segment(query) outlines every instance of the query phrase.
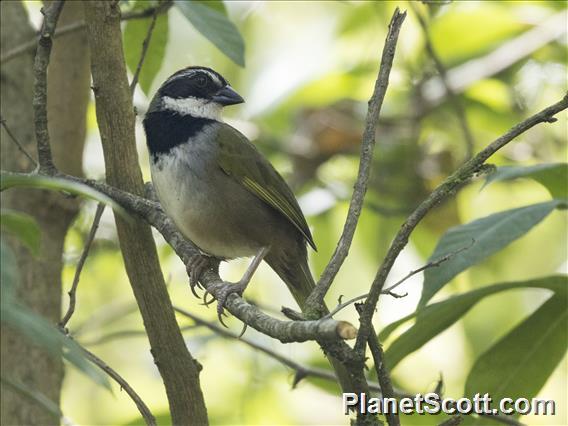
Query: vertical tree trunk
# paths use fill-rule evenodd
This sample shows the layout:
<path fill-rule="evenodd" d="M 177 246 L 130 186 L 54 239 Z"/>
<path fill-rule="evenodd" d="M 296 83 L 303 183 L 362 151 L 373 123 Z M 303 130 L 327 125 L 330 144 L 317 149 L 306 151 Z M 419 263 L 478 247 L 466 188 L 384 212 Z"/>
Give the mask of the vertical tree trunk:
<path fill-rule="evenodd" d="M 118 236 L 127 273 L 142 316 L 151 346 L 151 351 L 164 382 L 174 424 L 208 424 L 207 413 L 199 380 L 199 366 L 189 352 L 179 329 L 159 264 L 156 248 L 149 225 L 138 218 L 128 222 L 116 216 Z M 125 65 L 120 26 L 120 11 L 116 2 L 90 0 L 84 3 L 88 35 L 91 52 L 91 65 L 96 103 L 96 114 L 102 142 L 108 183 L 138 195 L 143 195 L 143 182 L 136 149 L 134 129 L 135 119 Z"/>
<path fill-rule="evenodd" d="M 11 190 L 2 194 L 2 207 L 23 211 L 31 215 L 38 221 L 42 233 L 40 254 L 35 258 L 21 245 L 12 240 L 11 244 L 17 257 L 20 276 L 18 295 L 21 301 L 54 324 L 61 318 L 61 270 L 65 236 L 79 209 L 78 200 L 65 197 L 55 192 L 34 190 Z M 48 81 L 48 109 L 55 164 L 68 173 L 82 174 L 82 155 L 86 128 L 85 121 L 89 92 L 88 59 L 84 31 L 55 39 Z M 1 335 L 1 368 L 3 373 L 44 394 L 55 403 L 59 403 L 63 371 L 62 359 L 56 359 L 3 325 Z M 1 77 L 1 115 L 25 149 L 35 157 L 35 143 L 32 104 L 33 74 L 33 54 L 27 53 L 2 66 Z M 48 413 L 41 407 L 8 388 L 2 388 L 0 423 L 8 425 L 59 424 L 59 419 Z M 3 53 L 35 37 L 22 3 L 13 1 L 0 2 L 1 24 L 1 49 Z M 27 172 L 34 167 L 2 129 L 1 138 L 1 169 Z M 63 24 L 83 19 L 81 3 L 68 2 L 59 21 Z"/>

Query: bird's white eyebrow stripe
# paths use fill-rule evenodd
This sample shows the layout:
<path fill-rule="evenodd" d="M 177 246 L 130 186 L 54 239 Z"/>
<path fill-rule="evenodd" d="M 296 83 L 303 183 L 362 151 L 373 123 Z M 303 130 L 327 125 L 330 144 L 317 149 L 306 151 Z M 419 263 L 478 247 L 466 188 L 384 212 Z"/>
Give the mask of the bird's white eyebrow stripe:
<path fill-rule="evenodd" d="M 205 73 L 210 76 L 217 85 L 221 86 L 223 84 L 222 83 L 218 76 L 211 72 L 207 70 L 203 69 L 191 69 L 186 71 L 176 74 L 168 79 L 164 84 L 166 84 L 170 83 L 175 80 L 182 78 L 188 77 L 196 73 L 200 72 Z"/>

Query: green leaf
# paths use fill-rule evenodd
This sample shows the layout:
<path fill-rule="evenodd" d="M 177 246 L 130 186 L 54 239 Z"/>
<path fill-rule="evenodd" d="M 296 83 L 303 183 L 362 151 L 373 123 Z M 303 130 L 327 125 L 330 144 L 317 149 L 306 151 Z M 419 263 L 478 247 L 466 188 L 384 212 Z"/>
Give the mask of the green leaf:
<path fill-rule="evenodd" d="M 505 166 L 499 167 L 492 173 L 488 175 L 482 189 L 486 186 L 493 182 L 502 181 L 506 181 L 524 177 L 533 179 L 545 186 L 553 198 L 560 199 L 564 199 L 568 198 L 568 163 L 553 163 L 549 164 L 541 164 L 533 166 Z"/>
<path fill-rule="evenodd" d="M 50 413 L 57 417 L 61 419 L 63 417 L 63 413 L 60 410 L 58 405 L 41 392 L 31 388 L 25 384 L 17 380 L 15 380 L 6 376 L 0 376 L 0 380 L 2 384 L 10 387 L 24 396 L 30 399 L 42 407 Z"/>
<path fill-rule="evenodd" d="M 19 277 L 16 259 L 14 254 L 9 245 L 2 239 L 0 239 L 0 300 L 4 303 L 10 303 L 14 300 Z"/>
<path fill-rule="evenodd" d="M 139 84 L 144 93 L 148 95 L 154 80 L 162 65 L 165 56 L 166 48 L 168 42 L 169 28 L 168 14 L 159 14 L 155 23 L 139 77 Z M 123 36 L 125 59 L 128 67 L 132 74 L 135 73 L 142 54 L 144 40 L 146 39 L 153 17 L 149 17 L 142 19 L 135 19 L 127 21 L 124 29 Z M 139 1 L 136 2 L 133 10 L 143 9 L 147 8 L 147 1 Z"/>
<path fill-rule="evenodd" d="M 523 321 L 477 359 L 468 376 L 465 387 L 465 396 L 471 396 L 477 393 L 484 394 L 488 392 L 495 401 L 505 397 L 514 398 L 531 398 L 535 397 L 564 356 L 568 342 L 568 330 L 566 326 L 568 318 L 568 301 L 566 291 L 555 294 L 550 298 L 530 316 Z"/>
<path fill-rule="evenodd" d="M 127 212 L 116 202 L 111 198 L 104 194 L 86 185 L 79 182 L 73 182 L 62 178 L 58 178 L 39 175 L 27 175 L 2 173 L 0 176 L 0 191 L 11 188 L 20 187 L 25 187 L 46 189 L 59 191 L 63 191 L 88 198 L 111 206 L 114 210 L 125 218 L 129 217 Z"/>
<path fill-rule="evenodd" d="M 456 322 L 476 304 L 484 298 L 508 290 L 518 288 L 539 288 L 552 290 L 559 294 L 565 293 L 568 287 L 568 276 L 562 275 L 557 275 L 525 281 L 495 284 L 452 297 L 440 302 L 429 305 L 410 315 L 390 324 L 381 331 L 379 338 L 382 341 L 386 340 L 391 333 L 401 325 L 416 317 L 416 323 L 392 343 L 384 354 L 389 369 L 394 368 L 400 361 Z"/>
<path fill-rule="evenodd" d="M 83 351 L 77 343 L 65 336 L 54 326 L 28 308 L 14 301 L 5 300 L 3 297 L 0 305 L 1 321 L 18 330 L 32 342 L 41 346 L 49 352 L 54 357 L 62 356 L 96 383 L 103 386 L 109 390 L 111 390 L 110 384 L 107 376 L 100 370 L 91 364 L 85 356 Z"/>
<path fill-rule="evenodd" d="M 8 231 L 14 234 L 27 246 L 34 256 L 38 256 L 41 239 L 41 230 L 35 219 L 30 215 L 17 211 L 6 209 L 2 209 L 0 212 L 0 222 L 2 232 Z"/>
<path fill-rule="evenodd" d="M 426 269 L 424 275 L 424 283 L 419 306 L 424 306 L 444 285 L 461 272 L 502 249 L 525 234 L 547 216 L 551 211 L 566 203 L 560 200 L 554 200 L 496 213 L 469 223 L 451 228 L 442 236 L 429 260 L 434 261 L 452 253 L 457 253 L 435 268 Z"/>
<path fill-rule="evenodd" d="M 219 6 L 213 6 L 217 2 L 195 1 L 175 1 L 175 4 L 182 13 L 200 33 L 210 41 L 222 52 L 234 62 L 241 67 L 245 66 L 244 50 L 245 48 L 243 38 L 235 25 L 224 14 L 219 11 Z"/>

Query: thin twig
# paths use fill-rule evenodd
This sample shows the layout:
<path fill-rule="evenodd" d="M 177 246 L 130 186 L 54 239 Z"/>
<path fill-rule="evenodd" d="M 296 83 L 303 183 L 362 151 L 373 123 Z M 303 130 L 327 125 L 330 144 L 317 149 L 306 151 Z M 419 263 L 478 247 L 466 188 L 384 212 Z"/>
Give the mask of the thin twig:
<path fill-rule="evenodd" d="M 455 112 L 466 144 L 466 159 L 471 158 L 474 152 L 475 142 L 467 120 L 466 112 L 460 97 L 456 95 L 449 83 L 446 68 L 439 57 L 432 43 L 428 26 L 418 7 L 412 0 L 408 2 L 418 20 L 423 32 L 426 49 L 432 60 L 440 76 L 440 79 L 446 91 L 447 97 L 454 107 Z"/>
<path fill-rule="evenodd" d="M 105 208 L 105 204 L 99 203 L 96 210 L 89 234 L 78 262 L 70 291 L 68 292 L 69 298 L 69 305 L 66 313 L 59 324 L 60 329 L 65 329 L 68 322 L 74 313 L 76 304 L 76 293 L 81 273 L 98 229 L 101 218 Z"/>
<path fill-rule="evenodd" d="M 160 2 L 157 6 L 149 7 L 142 10 L 137 10 L 126 12 L 121 14 L 121 20 L 125 21 L 135 19 L 140 19 L 149 17 L 155 14 L 161 14 L 166 12 L 174 5 L 173 0 L 165 0 Z"/>
<path fill-rule="evenodd" d="M 358 174 L 342 234 L 334 252 L 318 283 L 306 301 L 306 305 L 318 309 L 323 303 L 324 298 L 348 254 L 361 212 L 370 174 L 371 166 L 375 144 L 375 136 L 378 119 L 389 82 L 389 77 L 394 58 L 399 32 L 406 16 L 406 12 L 399 13 L 398 7 L 392 16 L 381 59 L 380 67 L 373 94 L 370 98 L 363 136 Z"/>
<path fill-rule="evenodd" d="M 113 369 L 101 359 L 85 348 L 81 347 L 85 355 L 92 363 L 96 365 L 120 385 L 121 389 L 124 389 L 136 405 L 140 413 L 144 419 L 147 425 L 154 426 L 157 424 L 155 418 L 145 403 L 124 378 L 121 376 Z"/>
<path fill-rule="evenodd" d="M 173 4 L 172 0 L 167 0 L 162 2 L 157 6 L 135 11 L 126 12 L 121 15 L 121 20 L 126 21 L 126 20 L 141 19 L 152 16 L 157 11 L 158 14 L 166 13 Z M 37 44 L 37 39 L 35 38 L 15 47 L 4 54 L 0 58 L 0 64 L 4 65 L 11 60 L 23 54 L 35 51 Z M 73 22 L 60 28 L 55 31 L 54 38 L 70 33 L 84 29 L 86 24 L 83 20 Z"/>
<path fill-rule="evenodd" d="M 429 262 L 423 266 L 415 270 L 411 271 L 404 277 L 388 288 L 384 289 L 381 294 L 388 295 L 397 298 L 407 297 L 407 293 L 401 294 L 394 293 L 393 290 L 411 277 L 429 268 L 437 267 L 444 262 L 448 260 L 452 257 L 470 248 L 474 244 L 475 240 L 472 240 L 472 244 L 447 254 L 435 260 Z M 369 295 L 369 293 L 361 295 L 340 303 L 328 314 L 322 318 L 330 318 L 348 306 L 356 302 L 366 299 Z"/>
<path fill-rule="evenodd" d="M 148 49 L 153 32 L 159 13 L 159 7 L 155 7 L 153 12 L 152 19 L 148 28 L 146 36 L 143 42 L 142 47 L 141 55 L 136 68 L 132 81 L 130 85 L 130 89 L 131 95 L 133 95 L 138 82 L 141 71 Z"/>
<path fill-rule="evenodd" d="M 295 371 L 293 386 L 294 388 L 303 378 L 310 377 L 319 378 L 337 383 L 337 376 L 331 371 L 319 368 L 305 366 L 299 363 L 245 337 L 240 337 L 239 334 L 232 332 L 226 328 L 217 325 L 216 323 L 207 321 L 182 308 L 174 307 L 174 310 L 180 314 L 193 320 L 196 325 L 205 326 L 220 336 L 237 340 L 267 355 Z M 369 382 L 369 388 L 374 391 L 380 392 L 380 387 L 378 383 Z"/>
<path fill-rule="evenodd" d="M 373 326 L 371 324 L 371 333 L 369 334 L 368 343 L 373 359 L 375 368 L 380 386 L 382 390 L 382 394 L 383 398 L 395 398 L 395 394 L 390 377 L 389 373 L 384 362 L 384 354 L 376 333 Z M 385 416 L 389 426 L 400 426 L 400 420 L 397 412 L 389 412 Z M 360 313 L 364 305 L 356 305 L 358 313 Z"/>
<path fill-rule="evenodd" d="M 568 108 L 568 93 L 562 100 L 548 107 L 511 128 L 508 132 L 496 139 L 442 182 L 415 210 L 402 225 L 391 244 L 385 257 L 374 278 L 368 297 L 365 302 L 363 313 L 360 317 L 360 327 L 355 346 L 358 355 L 363 359 L 368 336 L 371 331 L 372 319 L 377 303 L 382 292 L 387 278 L 399 254 L 408 242 L 411 233 L 428 212 L 452 195 L 461 187 L 465 185 L 483 166 L 486 160 L 518 136 L 540 123 L 553 121 L 556 114 Z"/>
<path fill-rule="evenodd" d="M 1 116 L 0 117 L 0 122 L 2 126 L 5 130 L 10 138 L 16 146 L 17 146 L 21 153 L 25 155 L 34 166 L 35 168 L 38 165 L 34 158 L 28 152 L 18 140 L 14 134 L 12 132 L 8 126 L 5 119 Z"/>
<path fill-rule="evenodd" d="M 435 260 L 429 262 L 423 266 L 417 269 L 412 271 L 400 280 L 388 288 L 383 290 L 382 294 L 390 294 L 394 289 L 400 285 L 405 281 L 411 277 L 427 269 L 437 267 L 448 260 L 460 253 L 467 250 L 472 247 L 475 243 L 475 239 L 472 239 L 470 244 L 459 249 L 451 252 Z"/>
<path fill-rule="evenodd" d="M 52 175 L 56 172 L 52 157 L 49 138 L 47 115 L 47 70 L 49 63 L 51 50 L 53 42 L 53 37 L 59 16 L 64 5 L 64 0 L 55 0 L 43 6 L 44 19 L 40 33 L 33 69 L 34 73 L 33 103 L 34 119 L 34 124 L 37 146 L 39 167 L 39 171 L 45 174 Z"/>

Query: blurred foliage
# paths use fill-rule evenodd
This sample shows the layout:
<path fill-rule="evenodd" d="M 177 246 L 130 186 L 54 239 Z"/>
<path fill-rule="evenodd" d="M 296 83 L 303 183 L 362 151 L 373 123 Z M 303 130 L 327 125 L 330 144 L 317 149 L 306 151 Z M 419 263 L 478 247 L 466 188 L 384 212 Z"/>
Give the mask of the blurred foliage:
<path fill-rule="evenodd" d="M 150 89 L 156 75 L 162 66 L 168 41 L 168 37 L 169 31 L 168 27 L 169 21 L 166 15 L 160 14 L 156 16 L 154 25 L 152 29 L 152 35 L 147 43 L 145 56 L 140 69 L 139 80 L 140 87 L 146 95 L 150 96 Z M 124 27 L 123 36 L 123 40 L 125 59 L 129 70 L 134 74 L 138 68 L 146 39 L 154 17 L 142 19 L 137 19 L 129 20 Z M 149 3 L 148 1 L 136 1 L 130 10 L 134 11 L 138 11 L 146 9 Z"/>
<path fill-rule="evenodd" d="M 437 290 L 427 289 L 429 303 L 417 311 L 423 276 L 418 274 L 396 289 L 404 298 L 382 297 L 375 320 L 388 356 L 395 385 L 410 393 L 432 391 L 442 371 L 446 395 L 456 398 L 484 389 L 495 394 L 557 400 L 555 416 L 525 416 L 521 421 L 533 424 L 565 424 L 567 420 L 567 392 L 565 276 L 568 260 L 566 212 L 556 208 L 566 196 L 567 120 L 563 111 L 555 124 L 542 124 L 526 132 L 490 159 L 497 169 L 484 181 L 479 177 L 423 219 L 393 269 L 387 285 L 448 252 L 476 243 L 428 274 L 439 277 L 444 267 L 452 269 Z M 372 91 L 388 22 L 395 7 L 408 8 L 405 2 L 248 2 L 179 2 L 159 19 L 133 102 L 142 114 L 160 83 L 177 70 L 188 65 L 207 65 L 222 73 L 248 102 L 226 111 L 226 120 L 244 133 L 263 151 L 294 187 L 319 247 L 310 257 L 316 277 L 328 261 L 340 235 L 357 170 L 359 147 L 368 99 Z M 348 259 L 328 295 L 328 305 L 365 293 L 392 239 L 406 216 L 446 177 L 462 163 L 467 149 L 454 104 L 440 91 L 437 71 L 426 50 L 424 34 L 410 10 L 401 35 L 379 124 L 373 169 L 365 206 Z M 566 18 L 557 38 L 543 42 L 533 30 L 557 14 L 567 14 L 565 1 L 479 2 L 417 3 L 427 22 L 433 46 L 449 73 L 459 68 L 467 83 L 456 91 L 478 151 L 523 119 L 560 99 L 567 90 Z M 191 352 L 204 366 L 201 379 L 212 424 L 347 424 L 335 385 L 305 378 L 292 390 L 294 371 L 238 342 L 220 339 L 199 327 L 184 331 Z M 96 345 L 97 354 L 125 377 L 163 424 L 168 424 L 167 401 L 135 308 L 118 248 L 112 217 L 107 211 L 82 275 L 77 310 L 69 325 L 72 336 L 89 347 Z M 123 392 L 107 393 L 73 370 L 67 371 L 61 411 L 80 424 L 141 424 L 136 408 Z M 173 302 L 214 322 L 215 311 L 199 305 L 188 290 L 185 268 L 160 237 L 156 240 Z M 262 266 L 245 296 L 265 308 L 294 307 L 293 299 L 273 272 Z M 315 343 L 283 345 L 248 329 L 246 336 L 299 363 L 328 368 Z M 67 238 L 64 281 L 69 287 L 95 208 L 88 204 Z M 124 24 L 125 55 L 131 72 L 135 71 L 149 19 Z M 96 125 L 92 119 L 85 160 L 87 176 L 100 177 L 104 169 Z M 474 64 L 503 45 L 531 33 L 531 49 L 521 55 L 511 50 L 479 67 Z M 240 260 L 222 266 L 221 275 L 230 281 L 240 278 L 247 264 Z M 143 132 L 137 127 L 141 161 L 146 179 L 150 180 Z M 403 424 L 433 424 L 429 416 L 404 416 Z M 121 3 L 124 10 L 156 4 L 142 0 Z M 357 323 L 355 309 L 343 310 L 339 318 Z M 30 2 L 34 22 L 39 21 L 39 7 Z M 228 319 L 231 329 L 241 329 L 237 320 Z M 541 212 L 517 218 L 518 211 Z M 191 325 L 180 318 L 180 326 Z"/>

